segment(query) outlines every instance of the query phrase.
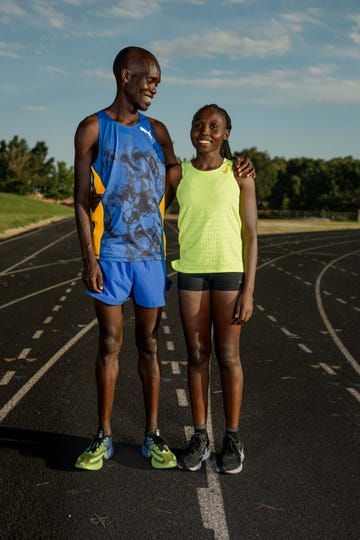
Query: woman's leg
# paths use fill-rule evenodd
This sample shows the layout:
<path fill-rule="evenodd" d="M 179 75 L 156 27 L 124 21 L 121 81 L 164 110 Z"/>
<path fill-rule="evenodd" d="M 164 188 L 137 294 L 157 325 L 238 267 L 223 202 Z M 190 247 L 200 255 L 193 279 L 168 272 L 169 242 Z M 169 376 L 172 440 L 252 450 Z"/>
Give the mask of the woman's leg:
<path fill-rule="evenodd" d="M 232 429 L 237 429 L 239 424 L 241 406 L 242 402 L 243 388 L 243 375 L 240 357 L 240 339 L 241 325 L 231 324 L 233 316 L 234 307 L 236 299 L 239 295 L 239 291 L 212 291 L 211 295 L 215 350 L 220 371 L 223 395 L 223 399 L 226 427 Z"/>
<path fill-rule="evenodd" d="M 210 291 L 192 291 L 179 289 L 178 293 L 179 297 L 179 306 L 186 345 L 188 358 L 188 385 L 191 403 L 192 413 L 194 426 L 205 426 L 207 418 L 208 402 L 209 370 L 209 364 L 211 353 L 211 325 L 210 302 Z"/>

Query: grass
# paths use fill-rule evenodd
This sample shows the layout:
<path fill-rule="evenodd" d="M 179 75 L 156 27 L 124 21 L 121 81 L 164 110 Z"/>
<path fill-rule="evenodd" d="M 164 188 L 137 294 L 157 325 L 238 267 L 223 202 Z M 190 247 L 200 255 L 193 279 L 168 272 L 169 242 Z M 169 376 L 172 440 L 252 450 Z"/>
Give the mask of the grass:
<path fill-rule="evenodd" d="M 47 220 L 72 216 L 74 213 L 73 209 L 70 207 L 40 200 L 37 200 L 18 195 L 6 193 L 0 193 L 0 235 L 9 230 L 21 228 Z"/>
<path fill-rule="evenodd" d="M 23 231 L 32 226 L 47 223 L 51 220 L 74 216 L 73 208 L 51 202 L 47 202 L 13 194 L 4 193 L 0 193 L 0 238 L 4 238 Z M 258 229 L 259 235 L 268 234 L 284 234 L 298 232 L 312 232 L 328 230 L 349 229 L 360 229 L 360 223 L 356 222 L 341 222 L 331 221 L 327 219 L 293 219 L 289 220 L 281 219 L 260 219 Z M 170 219 L 176 220 L 177 216 L 166 216 Z"/>

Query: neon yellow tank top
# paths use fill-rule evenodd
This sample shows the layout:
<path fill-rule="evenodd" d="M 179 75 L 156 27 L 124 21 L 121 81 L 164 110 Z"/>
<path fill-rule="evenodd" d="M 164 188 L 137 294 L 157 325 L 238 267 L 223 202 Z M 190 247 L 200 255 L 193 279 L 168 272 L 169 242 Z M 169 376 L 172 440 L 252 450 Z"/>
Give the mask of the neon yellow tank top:
<path fill-rule="evenodd" d="M 225 158 L 223 164 L 217 169 L 209 171 L 201 171 L 193 167 L 190 161 L 182 163 L 182 178 L 176 193 L 180 208 L 178 221 L 179 231 L 180 258 L 172 261 L 172 266 L 175 270 L 186 273 L 244 272 L 241 233 L 241 221 L 239 212 L 240 196 L 240 189 L 232 170 L 232 161 Z"/>

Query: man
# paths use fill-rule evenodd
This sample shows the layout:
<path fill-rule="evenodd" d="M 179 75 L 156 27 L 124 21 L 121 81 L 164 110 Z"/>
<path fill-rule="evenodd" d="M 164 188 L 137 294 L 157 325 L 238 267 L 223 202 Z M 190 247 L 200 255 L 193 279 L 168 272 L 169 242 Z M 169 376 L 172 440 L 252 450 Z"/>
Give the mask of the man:
<path fill-rule="evenodd" d="M 143 114 L 151 104 L 161 78 L 161 71 L 157 59 L 148 50 L 131 46 L 120 51 L 114 61 L 113 70 L 117 85 L 116 97 L 110 106 L 85 118 L 78 126 L 75 136 L 75 214 L 83 262 L 83 278 L 88 294 L 93 297 L 99 328 L 99 343 L 96 364 L 96 374 L 98 405 L 98 429 L 95 438 L 77 460 L 75 466 L 82 469 L 97 470 L 103 466 L 103 460 L 113 456 L 111 419 L 118 368 L 118 358 L 123 338 L 123 304 L 130 296 L 133 302 L 135 318 L 135 337 L 138 354 L 138 368 L 144 395 L 146 421 L 142 455 L 151 459 L 151 465 L 156 468 L 172 468 L 177 466 L 176 458 L 160 435 L 158 428 L 158 417 L 160 382 L 160 369 L 157 348 L 157 335 L 164 299 L 166 277 L 163 226 L 165 181 L 166 169 L 179 166 L 168 131 L 164 124 Z M 91 212 L 90 201 L 92 192 L 101 197 L 98 206 Z M 248 162 L 242 169 L 249 169 Z"/>

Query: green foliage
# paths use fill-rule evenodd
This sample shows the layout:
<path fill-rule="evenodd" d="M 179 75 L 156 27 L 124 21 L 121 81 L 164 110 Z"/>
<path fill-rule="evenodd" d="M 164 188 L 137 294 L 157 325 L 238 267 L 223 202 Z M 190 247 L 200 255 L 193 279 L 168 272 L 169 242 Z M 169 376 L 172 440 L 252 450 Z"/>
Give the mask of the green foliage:
<path fill-rule="evenodd" d="M 303 157 L 287 159 L 280 157 L 271 158 L 267 152 L 252 146 L 234 154 L 249 157 L 254 164 L 257 172 L 256 181 L 258 208 L 265 211 L 269 209 L 280 210 L 354 212 L 360 208 L 360 160 L 353 159 L 351 156 L 334 158 L 328 161 Z M 73 197 L 73 167 L 68 168 L 63 161 L 55 163 L 54 158 L 48 158 L 48 149 L 45 143 L 40 141 L 31 149 L 24 139 L 15 136 L 8 142 L 0 140 L 0 191 L 22 195 L 39 194 L 46 198 L 61 200 Z M 175 201 L 170 210 L 176 212 L 177 206 Z"/>
<path fill-rule="evenodd" d="M 54 158 L 47 158 L 48 149 L 45 143 L 41 141 L 36 143 L 34 147 L 30 148 L 25 140 L 15 136 L 8 143 L 2 139 L 0 142 L 0 191 L 22 195 L 37 194 L 41 194 L 45 197 L 51 197 L 57 199 L 64 199 L 72 196 L 73 188 L 73 172 L 72 168 L 68 169 L 64 162 L 59 162 L 55 165 Z"/>
<path fill-rule="evenodd" d="M 258 205 L 259 209 L 349 212 L 356 212 L 360 207 L 360 160 L 354 159 L 350 156 L 342 158 L 334 158 L 328 161 L 303 157 L 286 160 L 281 157 L 270 158 L 267 152 L 262 152 L 250 147 L 234 154 L 249 157 L 253 162 L 257 171 L 256 182 Z"/>

